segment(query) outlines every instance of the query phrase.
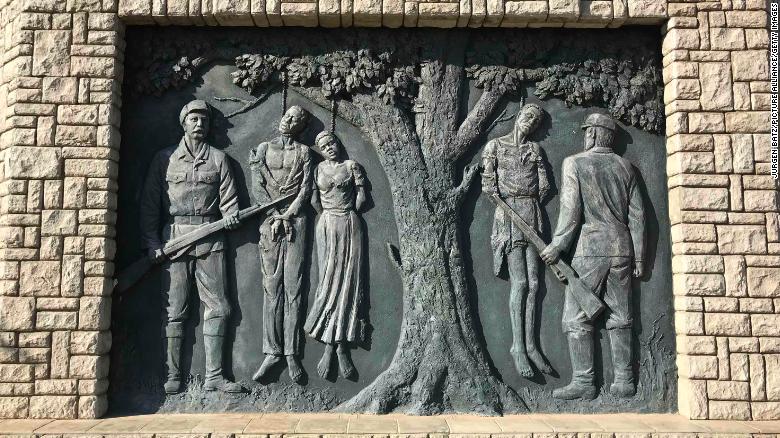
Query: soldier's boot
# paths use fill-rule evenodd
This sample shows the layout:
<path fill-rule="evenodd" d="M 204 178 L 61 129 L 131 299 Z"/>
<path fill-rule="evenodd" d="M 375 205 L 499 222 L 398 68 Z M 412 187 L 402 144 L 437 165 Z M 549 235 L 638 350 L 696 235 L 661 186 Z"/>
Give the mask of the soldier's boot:
<path fill-rule="evenodd" d="M 182 337 L 171 336 L 166 338 L 167 343 L 166 354 L 166 369 L 167 379 L 164 385 L 165 394 L 175 394 L 181 392 L 181 388 L 182 384 L 181 379 L 180 361 L 181 355 L 181 349 L 183 341 Z"/>
<path fill-rule="evenodd" d="M 596 396 L 596 390 L 594 382 L 593 355 L 593 337 L 591 332 L 580 332 L 578 333 L 570 333 L 568 337 L 569 350 L 573 371 L 572 379 L 569 385 L 559 389 L 555 389 L 552 394 L 554 398 L 567 400 L 580 399 L 593 400 Z"/>
<path fill-rule="evenodd" d="M 232 382 L 223 376 L 223 369 L 222 365 L 224 336 L 220 336 L 204 335 L 204 341 L 206 361 L 206 379 L 204 385 L 205 391 L 220 391 L 230 393 L 239 393 L 245 390 L 240 384 Z"/>
<path fill-rule="evenodd" d="M 612 360 L 614 371 L 614 380 L 610 387 L 610 393 L 618 397 L 632 397 L 636 392 L 636 388 L 631 363 L 631 328 L 617 328 L 608 330 L 611 345 Z"/>

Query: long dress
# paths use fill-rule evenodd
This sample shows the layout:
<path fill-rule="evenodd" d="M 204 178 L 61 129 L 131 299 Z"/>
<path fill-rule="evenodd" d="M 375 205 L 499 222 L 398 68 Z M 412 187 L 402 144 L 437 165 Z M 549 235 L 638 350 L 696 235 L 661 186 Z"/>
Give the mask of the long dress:
<path fill-rule="evenodd" d="M 318 256 L 319 276 L 318 287 L 304 327 L 305 331 L 313 338 L 325 343 L 332 344 L 342 342 L 359 342 L 363 341 L 365 321 L 361 304 L 363 291 L 363 233 L 360 220 L 355 208 L 356 188 L 365 185 L 365 177 L 359 165 L 350 159 L 336 164 L 327 161 L 318 165 L 314 178 L 323 210 L 317 221 L 315 232 Z"/>

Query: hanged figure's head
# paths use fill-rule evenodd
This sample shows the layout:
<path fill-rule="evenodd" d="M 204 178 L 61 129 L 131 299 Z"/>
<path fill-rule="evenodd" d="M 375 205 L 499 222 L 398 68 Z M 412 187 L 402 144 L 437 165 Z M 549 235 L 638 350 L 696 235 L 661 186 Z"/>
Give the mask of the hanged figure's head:
<path fill-rule="evenodd" d="M 330 161 L 337 161 L 341 158 L 343 149 L 341 144 L 337 137 L 332 133 L 328 131 L 322 131 L 316 136 L 315 143 L 322 153 L 325 158 Z"/>
<path fill-rule="evenodd" d="M 301 107 L 296 105 L 294 105 L 287 110 L 282 117 L 279 123 L 279 132 L 284 135 L 289 136 L 294 136 L 303 131 L 307 122 L 309 113 Z"/>
<path fill-rule="evenodd" d="M 523 106 L 516 119 L 514 128 L 517 136 L 522 137 L 526 137 L 532 133 L 540 125 L 544 113 L 542 109 L 539 105 L 532 103 Z"/>

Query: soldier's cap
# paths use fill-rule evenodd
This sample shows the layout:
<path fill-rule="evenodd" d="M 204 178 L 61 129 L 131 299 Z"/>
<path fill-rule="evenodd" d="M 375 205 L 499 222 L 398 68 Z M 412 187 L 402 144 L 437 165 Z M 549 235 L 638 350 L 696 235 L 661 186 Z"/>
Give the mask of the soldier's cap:
<path fill-rule="evenodd" d="M 202 113 L 206 115 L 210 118 L 211 116 L 211 108 L 207 102 L 203 100 L 193 100 L 185 105 L 181 110 L 179 118 L 180 124 L 183 124 L 186 117 L 189 113 L 196 112 Z"/>
<path fill-rule="evenodd" d="M 590 127 L 601 127 L 616 132 L 616 125 L 614 121 L 608 116 L 601 114 L 596 113 L 588 115 L 581 127 L 583 129 Z"/>

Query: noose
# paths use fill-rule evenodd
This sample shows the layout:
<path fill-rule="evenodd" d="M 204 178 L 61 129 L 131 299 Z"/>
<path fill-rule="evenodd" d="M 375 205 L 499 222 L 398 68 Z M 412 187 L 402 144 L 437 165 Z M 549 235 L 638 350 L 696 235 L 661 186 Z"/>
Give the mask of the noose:
<path fill-rule="evenodd" d="M 335 98 L 331 101 L 331 120 L 330 133 L 335 134 L 336 123 L 337 101 Z"/>
<path fill-rule="evenodd" d="M 288 87 L 287 74 L 286 69 L 282 71 L 282 87 L 283 85 L 282 92 L 282 115 L 283 117 L 287 110 Z"/>

